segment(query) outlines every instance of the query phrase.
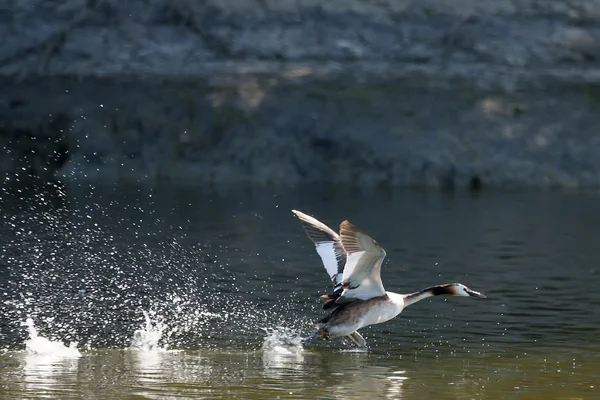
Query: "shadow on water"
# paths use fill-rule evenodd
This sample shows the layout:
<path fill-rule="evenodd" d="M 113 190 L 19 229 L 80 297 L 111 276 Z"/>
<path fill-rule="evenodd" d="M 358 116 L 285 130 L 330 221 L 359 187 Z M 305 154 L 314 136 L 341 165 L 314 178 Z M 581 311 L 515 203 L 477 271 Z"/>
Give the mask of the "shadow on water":
<path fill-rule="evenodd" d="M 600 293 L 596 290 L 599 260 L 596 247 L 600 218 L 597 193 L 523 192 L 437 192 L 402 190 L 363 190 L 332 186 L 192 188 L 184 185 L 74 184 L 35 188 L 28 192 L 4 187 L 0 193 L 0 298 L 0 370 L 0 395 L 60 390 L 66 398 L 99 389 L 112 396 L 160 396 L 272 398 L 276 397 L 365 398 L 376 393 L 380 398 L 434 397 L 583 396 L 593 392 L 600 346 L 596 334 L 600 326 Z M 369 352 L 356 352 L 344 341 L 319 342 L 304 350 L 298 343 L 321 314 L 318 296 L 330 288 L 314 248 L 289 210 L 299 208 L 335 228 L 346 217 L 377 239 L 389 254 L 381 272 L 387 290 L 409 292 L 437 283 L 461 282 L 488 295 L 486 302 L 460 298 L 429 299 L 409 308 L 397 319 L 362 331 L 370 346 Z M 56 342 L 75 343 L 82 353 L 76 357 L 36 354 L 24 349 L 31 339 L 23 322 L 31 317 L 39 336 Z"/>

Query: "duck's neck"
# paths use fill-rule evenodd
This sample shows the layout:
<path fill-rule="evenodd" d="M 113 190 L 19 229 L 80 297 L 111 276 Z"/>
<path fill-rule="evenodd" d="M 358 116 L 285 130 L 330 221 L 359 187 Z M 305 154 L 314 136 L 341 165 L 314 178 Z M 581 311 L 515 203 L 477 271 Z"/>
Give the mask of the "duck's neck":
<path fill-rule="evenodd" d="M 404 307 L 408 306 L 424 299 L 432 296 L 443 295 L 454 295 L 446 286 L 448 285 L 438 285 L 436 286 L 432 286 L 410 294 L 404 295 Z"/>
<path fill-rule="evenodd" d="M 386 294 L 389 300 L 394 306 L 395 308 L 394 315 L 397 315 L 402 312 L 402 311 L 405 306 L 405 304 L 404 295 L 397 293 L 386 291 Z"/>

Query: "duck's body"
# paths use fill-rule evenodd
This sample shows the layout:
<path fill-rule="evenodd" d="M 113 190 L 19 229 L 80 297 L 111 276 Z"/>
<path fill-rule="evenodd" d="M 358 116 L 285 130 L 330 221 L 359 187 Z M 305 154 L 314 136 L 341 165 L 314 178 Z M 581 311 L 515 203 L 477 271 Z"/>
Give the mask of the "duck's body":
<path fill-rule="evenodd" d="M 357 331 L 366 326 L 382 323 L 392 319 L 402 312 L 405 307 L 430 296 L 443 295 L 486 297 L 481 293 L 474 291 L 459 283 L 433 286 L 411 294 L 400 294 L 384 290 L 380 276 L 381 266 L 386 255 L 382 247 L 374 240 L 347 221 L 341 222 L 339 235 L 322 223 L 314 218 L 295 210 L 291 210 L 300 219 L 309 238 L 313 241 L 334 286 L 334 292 L 320 297 L 327 299 L 322 309 L 331 311 L 316 324 L 317 331 L 305 340 L 306 345 L 319 336 L 327 338 L 348 337 L 361 347 L 367 343 Z"/>
<path fill-rule="evenodd" d="M 360 329 L 370 325 L 382 323 L 392 319 L 402 312 L 403 308 L 403 299 L 401 295 L 387 291 L 385 295 L 371 298 L 367 300 L 356 300 L 351 302 L 343 303 L 337 307 L 317 324 L 317 329 L 325 328 L 326 335 L 330 337 L 338 337 L 347 336 Z"/>

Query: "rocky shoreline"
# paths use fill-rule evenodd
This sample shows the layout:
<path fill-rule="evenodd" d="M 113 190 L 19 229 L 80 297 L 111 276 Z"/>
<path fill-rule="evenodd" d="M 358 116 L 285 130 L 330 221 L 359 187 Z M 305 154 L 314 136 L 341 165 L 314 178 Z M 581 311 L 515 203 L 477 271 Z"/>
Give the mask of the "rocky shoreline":
<path fill-rule="evenodd" d="M 203 183 L 263 183 L 292 184 L 323 182 L 374 185 L 458 187 L 599 187 L 600 179 L 600 1 L 457 1 L 428 0 L 416 5 L 407 1 L 356 1 L 319 3 L 307 0 L 273 2 L 187 1 L 119 2 L 108 0 L 62 2 L 27 0 L 0 10 L 0 87 L 0 147 L 5 153 L 0 159 L 0 172 L 7 176 L 76 179 L 180 179 Z"/>

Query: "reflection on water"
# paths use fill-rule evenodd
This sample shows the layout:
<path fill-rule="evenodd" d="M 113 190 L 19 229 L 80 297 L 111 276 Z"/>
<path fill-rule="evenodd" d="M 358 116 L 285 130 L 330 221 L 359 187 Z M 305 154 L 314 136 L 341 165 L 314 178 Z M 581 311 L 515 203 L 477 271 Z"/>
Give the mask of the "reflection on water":
<path fill-rule="evenodd" d="M 36 393 L 51 392 L 58 392 L 67 382 L 75 379 L 79 361 L 79 358 L 66 358 L 60 355 L 44 354 L 26 354 L 22 359 L 23 371 L 22 380 L 24 392 Z"/>
<path fill-rule="evenodd" d="M 354 370 L 354 372 L 349 374 L 344 374 L 347 378 L 345 381 L 333 387 L 332 389 L 336 399 L 359 398 L 367 398 L 370 396 L 375 396 L 387 399 L 402 399 L 404 382 L 407 378 L 405 370 L 399 370 L 395 371 L 390 368 L 378 366 L 366 366 L 366 367 Z"/>
<path fill-rule="evenodd" d="M 149 375 L 162 369 L 162 363 L 165 355 L 163 351 L 156 350 L 142 351 L 137 350 L 133 350 L 132 355 L 135 361 L 135 368 L 140 371 L 141 376 Z"/>
<path fill-rule="evenodd" d="M 372 352 L 350 353 L 333 350 L 304 350 L 299 353 L 262 353 L 258 351 L 234 352 L 218 350 L 184 351 L 151 351 L 127 350 L 95 351 L 88 352 L 80 359 L 54 359 L 44 356 L 13 353 L 0 358 L 2 367 L 1 384 L 2 392 L 5 396 L 27 393 L 27 398 L 44 398 L 50 395 L 64 399 L 86 397 L 93 393 L 101 393 L 100 398 L 123 399 L 138 396 L 153 398 L 168 398 L 173 395 L 187 398 L 271 398 L 279 396 L 299 399 L 313 397 L 330 399 L 397 398 L 510 398 L 528 396 L 535 398 L 588 397 L 596 394 L 597 353 L 568 360 L 573 354 L 567 348 L 559 361 L 544 359 L 541 352 L 523 356 L 427 357 L 417 361 L 404 351 L 391 354 L 376 354 Z"/>
<path fill-rule="evenodd" d="M 0 192 L 0 349 L 0 398 L 153 398 L 343 399 L 480 398 L 589 398 L 598 394 L 600 305 L 597 277 L 600 255 L 595 248 L 600 231 L 600 212 L 596 193 L 482 193 L 478 195 L 401 191 L 351 192 L 344 188 L 324 187 L 250 190 L 240 189 L 199 190 L 187 187 L 84 187 L 70 186 L 58 202 L 51 200 L 55 194 L 41 193 L 25 198 Z M 385 287 L 392 291 L 411 292 L 430 285 L 458 281 L 489 295 L 485 302 L 461 298 L 428 299 L 406 309 L 396 320 L 362 330 L 370 350 L 356 350 L 345 340 L 317 341 L 304 349 L 299 340 L 312 332 L 314 321 L 322 315 L 318 295 L 329 290 L 328 279 L 315 252 L 290 210 L 297 207 L 334 226 L 347 217 L 382 243 L 388 255 L 382 270 Z M 33 321 L 29 327 L 21 325 L 28 316 Z"/>
<path fill-rule="evenodd" d="M 296 334 L 291 330 L 280 327 L 272 330 L 265 339 L 262 345 L 262 362 L 265 376 L 271 378 L 277 379 L 289 373 L 296 375 L 300 373 L 303 367 L 304 361 L 304 350 L 301 343 L 302 337 Z"/>

